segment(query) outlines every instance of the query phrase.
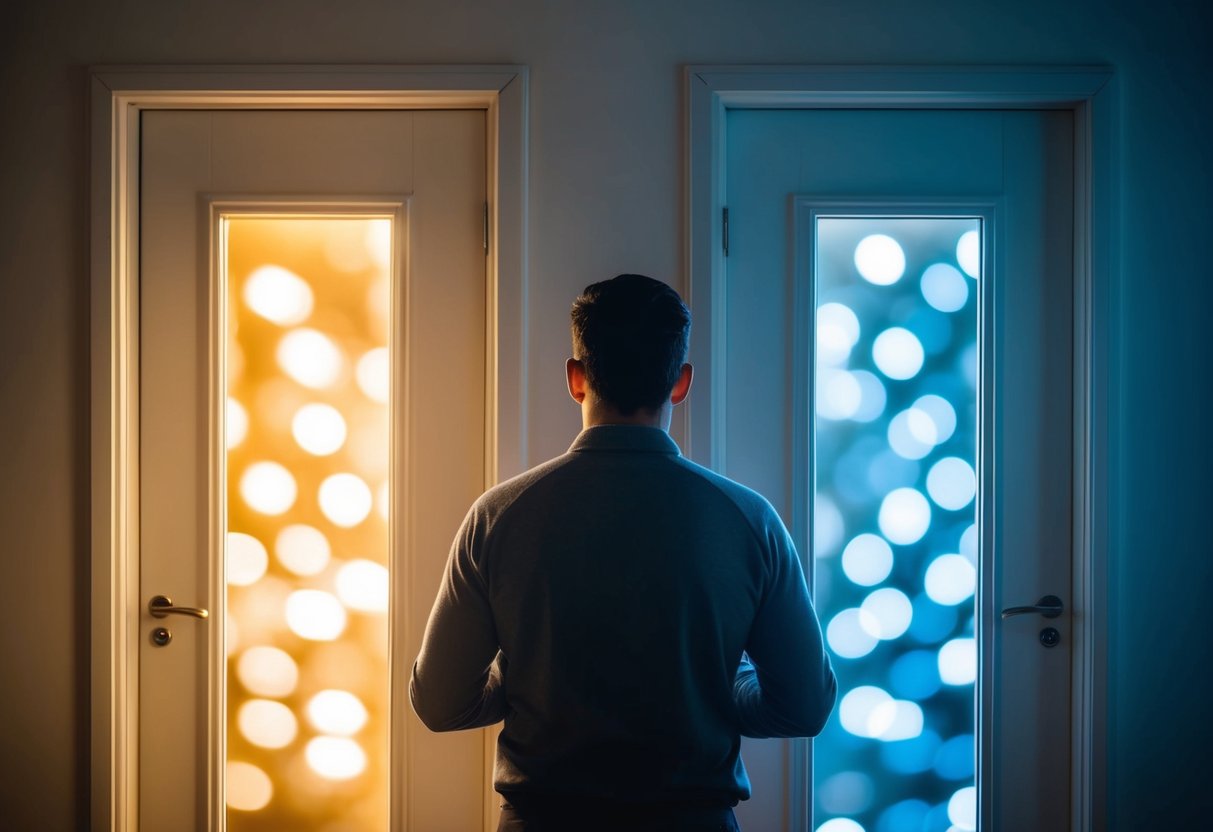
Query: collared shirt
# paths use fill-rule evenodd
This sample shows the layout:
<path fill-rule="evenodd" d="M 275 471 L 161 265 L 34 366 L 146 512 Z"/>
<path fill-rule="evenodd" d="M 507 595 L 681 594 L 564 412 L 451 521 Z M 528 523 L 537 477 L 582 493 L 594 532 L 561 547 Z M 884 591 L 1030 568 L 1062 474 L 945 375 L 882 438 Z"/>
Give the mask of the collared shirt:
<path fill-rule="evenodd" d="M 739 755 L 740 737 L 809 736 L 819 733 L 835 702 L 836 686 L 799 560 L 782 521 L 761 495 L 685 459 L 665 430 L 607 424 L 584 429 L 567 453 L 489 490 L 472 506 L 455 539 L 410 685 L 413 707 L 426 725 L 439 732 L 505 722 L 496 750 L 495 787 L 508 797 L 627 802 L 719 802 L 729 806 L 750 796 L 750 785 Z"/>

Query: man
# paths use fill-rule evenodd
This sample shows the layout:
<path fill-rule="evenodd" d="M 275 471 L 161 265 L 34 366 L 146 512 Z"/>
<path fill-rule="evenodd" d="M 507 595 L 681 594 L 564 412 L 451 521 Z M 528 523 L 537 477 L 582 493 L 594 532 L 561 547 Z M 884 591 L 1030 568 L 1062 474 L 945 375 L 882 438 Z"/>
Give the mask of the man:
<path fill-rule="evenodd" d="M 667 433 L 673 408 L 688 396 L 693 370 L 686 360 L 691 315 L 674 290 L 645 276 L 623 275 L 588 287 L 572 308 L 573 357 L 565 364 L 569 393 L 581 406 L 584 428 L 567 453 L 490 490 L 473 505 L 457 535 L 410 683 L 413 708 L 432 731 L 459 730 L 506 721 L 498 743 L 494 785 L 505 800 L 500 830 L 523 832 L 610 830 L 737 830 L 732 808 L 751 793 L 739 755 L 740 737 L 812 736 L 820 731 L 835 702 L 836 686 L 798 558 L 781 520 L 761 495 L 684 459 Z"/>

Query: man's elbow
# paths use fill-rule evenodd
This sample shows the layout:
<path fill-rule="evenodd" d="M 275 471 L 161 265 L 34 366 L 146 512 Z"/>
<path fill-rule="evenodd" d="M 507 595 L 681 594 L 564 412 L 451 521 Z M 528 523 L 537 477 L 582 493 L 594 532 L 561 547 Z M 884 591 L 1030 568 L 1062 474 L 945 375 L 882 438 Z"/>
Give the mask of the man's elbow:
<path fill-rule="evenodd" d="M 833 710 L 837 695 L 837 682 L 832 670 L 827 669 L 820 685 L 801 699 L 799 708 L 793 719 L 796 725 L 795 736 L 815 737 L 823 730 Z"/>
<path fill-rule="evenodd" d="M 410 680 L 409 690 L 410 700 L 413 710 L 425 727 L 434 732 L 445 732 L 457 730 L 464 727 L 457 722 L 457 714 L 451 713 L 449 709 L 443 708 L 442 697 L 427 696 L 418 681 L 415 670 Z"/>

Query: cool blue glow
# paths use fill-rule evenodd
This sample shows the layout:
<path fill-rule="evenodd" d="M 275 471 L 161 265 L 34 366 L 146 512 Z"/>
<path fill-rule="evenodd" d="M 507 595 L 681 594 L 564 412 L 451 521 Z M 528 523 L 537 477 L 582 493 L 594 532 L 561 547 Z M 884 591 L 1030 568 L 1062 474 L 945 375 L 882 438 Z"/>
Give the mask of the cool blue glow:
<path fill-rule="evenodd" d="M 931 809 L 930 805 L 923 801 L 915 799 L 909 799 L 894 804 L 880 814 L 876 828 L 877 832 L 906 832 L 910 830 L 917 832 L 923 828 L 923 824 Z"/>
<path fill-rule="evenodd" d="M 938 674 L 937 663 L 937 656 L 933 651 L 915 650 L 901 655 L 892 664 L 889 677 L 892 692 L 901 697 L 921 701 L 928 699 L 940 690 L 941 684 Z"/>
<path fill-rule="evenodd" d="M 970 734 L 964 734 L 952 738 L 943 743 L 936 754 L 934 768 L 939 777 L 948 780 L 969 780 L 974 776 L 975 766 L 975 751 L 974 736 Z"/>
<path fill-rule="evenodd" d="M 820 832 L 945 832 L 969 824 L 973 781 L 974 687 L 977 664 L 973 600 L 978 581 L 978 532 L 975 523 L 978 365 L 977 322 L 980 294 L 981 221 L 964 218 L 822 218 L 816 227 L 816 310 L 799 310 L 814 322 L 815 401 L 814 438 L 816 602 L 839 675 L 840 707 L 815 743 L 816 817 Z"/>

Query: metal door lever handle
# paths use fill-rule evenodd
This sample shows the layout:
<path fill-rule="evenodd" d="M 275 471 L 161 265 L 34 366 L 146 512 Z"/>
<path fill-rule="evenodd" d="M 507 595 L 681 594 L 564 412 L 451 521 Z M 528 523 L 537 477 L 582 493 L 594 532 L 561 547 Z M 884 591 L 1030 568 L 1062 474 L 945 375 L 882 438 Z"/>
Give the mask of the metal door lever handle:
<path fill-rule="evenodd" d="M 1061 599 L 1053 595 L 1046 595 L 1039 599 L 1035 605 L 1009 607 L 1002 610 L 1001 617 L 1005 619 L 1017 615 L 1037 613 L 1046 618 L 1058 618 L 1065 609 Z"/>
<path fill-rule="evenodd" d="M 206 619 L 210 616 L 208 610 L 199 608 L 182 606 L 174 606 L 171 598 L 163 595 L 156 595 L 148 603 L 149 614 L 157 618 L 163 618 L 170 614 L 174 614 L 190 616 L 200 619 Z"/>

